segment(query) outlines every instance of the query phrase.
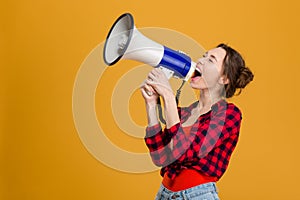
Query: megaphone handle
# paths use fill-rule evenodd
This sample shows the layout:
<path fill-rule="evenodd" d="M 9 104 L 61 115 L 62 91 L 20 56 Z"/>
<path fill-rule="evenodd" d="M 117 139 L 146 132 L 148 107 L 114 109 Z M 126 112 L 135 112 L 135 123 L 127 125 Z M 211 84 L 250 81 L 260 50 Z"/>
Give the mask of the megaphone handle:
<path fill-rule="evenodd" d="M 186 82 L 186 80 L 182 80 L 182 82 L 181 86 L 177 89 L 175 99 L 176 97 L 176 102 L 178 108 L 179 103 L 179 99 L 181 94 L 181 90 L 184 85 Z"/>

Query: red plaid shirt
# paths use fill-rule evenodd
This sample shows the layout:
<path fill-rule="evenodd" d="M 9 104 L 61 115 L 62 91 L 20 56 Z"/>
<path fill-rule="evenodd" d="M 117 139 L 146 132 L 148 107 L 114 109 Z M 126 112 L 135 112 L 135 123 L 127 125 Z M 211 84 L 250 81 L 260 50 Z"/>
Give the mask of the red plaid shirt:
<path fill-rule="evenodd" d="M 233 104 L 222 100 L 212 106 L 211 110 L 205 114 L 201 115 L 191 128 L 190 134 L 186 134 L 183 132 L 182 125 L 188 118 L 191 114 L 192 109 L 198 105 L 198 101 L 188 107 L 178 108 L 180 118 L 180 122 L 170 128 L 162 130 L 161 125 L 159 124 L 146 128 L 146 135 L 145 140 L 146 144 L 149 149 L 151 157 L 155 165 L 163 167 L 162 168 L 160 173 L 162 177 L 166 173 L 172 180 L 179 174 L 182 169 L 187 168 L 192 168 L 210 176 L 220 179 L 228 167 L 230 157 L 237 144 L 242 116 L 240 110 Z"/>

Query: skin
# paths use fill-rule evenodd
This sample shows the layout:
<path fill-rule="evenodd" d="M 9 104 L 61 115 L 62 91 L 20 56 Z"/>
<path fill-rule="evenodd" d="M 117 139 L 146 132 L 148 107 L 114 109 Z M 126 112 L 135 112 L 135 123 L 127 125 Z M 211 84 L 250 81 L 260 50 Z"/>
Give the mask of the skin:
<path fill-rule="evenodd" d="M 194 89 L 200 90 L 199 102 L 198 106 L 193 109 L 190 118 L 181 126 L 189 126 L 193 124 L 199 116 L 211 110 L 211 106 L 223 98 L 221 94 L 222 88 L 230 81 L 222 74 L 223 70 L 223 62 L 227 52 L 221 48 L 215 48 L 206 52 L 203 57 L 199 59 L 196 66 L 197 70 L 201 72 L 202 76 L 191 77 L 190 86 Z M 150 127 L 159 123 L 156 111 L 157 100 L 160 95 L 164 102 L 164 109 L 166 124 L 166 128 L 169 128 L 180 122 L 179 116 L 177 112 L 177 106 L 174 94 L 168 79 L 160 69 L 155 68 L 149 73 L 147 78 L 141 87 L 141 92 L 145 101 L 148 121 L 148 126 Z"/>

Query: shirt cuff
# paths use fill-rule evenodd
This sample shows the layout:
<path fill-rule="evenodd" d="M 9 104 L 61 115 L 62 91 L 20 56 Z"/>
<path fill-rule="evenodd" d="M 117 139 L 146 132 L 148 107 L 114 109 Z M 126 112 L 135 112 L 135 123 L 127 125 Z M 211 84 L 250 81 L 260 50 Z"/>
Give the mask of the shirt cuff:
<path fill-rule="evenodd" d="M 176 135 L 179 130 L 181 126 L 181 124 L 179 121 L 178 123 L 167 129 L 166 130 L 169 136 L 172 137 Z"/>
<path fill-rule="evenodd" d="M 146 129 L 146 138 L 151 137 L 159 133 L 160 132 L 162 132 L 162 129 L 160 123 L 159 123 L 155 125 L 149 127 L 149 125 Z"/>

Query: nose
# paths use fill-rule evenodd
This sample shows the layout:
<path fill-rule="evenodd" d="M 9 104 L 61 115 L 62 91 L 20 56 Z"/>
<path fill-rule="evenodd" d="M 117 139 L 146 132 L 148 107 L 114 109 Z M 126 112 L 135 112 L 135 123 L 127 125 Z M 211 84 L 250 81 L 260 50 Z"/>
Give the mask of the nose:
<path fill-rule="evenodd" d="M 204 63 L 204 58 L 200 58 L 199 60 L 198 58 L 198 64 L 199 64 L 203 65 Z"/>

